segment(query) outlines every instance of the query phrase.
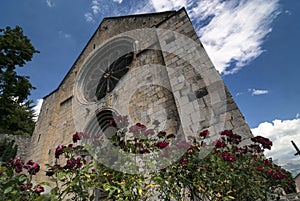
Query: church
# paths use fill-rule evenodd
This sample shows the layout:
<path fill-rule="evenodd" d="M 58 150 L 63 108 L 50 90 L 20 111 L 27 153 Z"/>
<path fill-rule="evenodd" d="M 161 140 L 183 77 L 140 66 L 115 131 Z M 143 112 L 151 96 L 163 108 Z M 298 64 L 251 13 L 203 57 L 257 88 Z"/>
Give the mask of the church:
<path fill-rule="evenodd" d="M 212 133 L 218 133 L 224 130 L 232 130 L 247 139 L 252 136 L 250 129 L 227 88 L 206 52 L 193 27 L 186 10 L 183 8 L 179 10 L 157 13 L 112 17 L 104 18 L 95 32 L 84 48 L 81 53 L 57 88 L 45 97 L 34 132 L 27 158 L 33 159 L 40 164 L 42 169 L 46 169 L 43 164 L 53 164 L 55 148 L 59 145 L 71 143 L 72 135 L 78 131 L 93 134 L 104 130 L 109 134 L 110 127 L 109 122 L 117 115 L 127 115 L 130 123 L 140 122 L 146 125 L 151 125 L 154 120 L 161 122 L 160 129 L 186 138 L 207 129 Z M 41 173 L 37 178 L 37 182 L 44 180 L 46 176 Z"/>

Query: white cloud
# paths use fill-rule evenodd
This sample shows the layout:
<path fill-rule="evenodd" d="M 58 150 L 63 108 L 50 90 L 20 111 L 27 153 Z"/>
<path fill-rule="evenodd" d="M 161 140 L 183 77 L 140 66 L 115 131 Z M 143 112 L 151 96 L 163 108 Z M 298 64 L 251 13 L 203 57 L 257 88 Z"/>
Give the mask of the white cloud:
<path fill-rule="evenodd" d="M 113 0 L 113 2 L 117 2 L 117 3 L 121 4 L 123 0 Z"/>
<path fill-rule="evenodd" d="M 90 12 L 84 14 L 84 16 L 86 21 L 89 22 L 94 22 L 94 19 L 92 13 L 88 13 Z"/>
<path fill-rule="evenodd" d="M 292 15 L 291 11 L 287 10 L 285 10 L 285 14 Z"/>
<path fill-rule="evenodd" d="M 100 11 L 100 4 L 99 0 L 93 0 L 92 3 L 92 4 L 91 8 L 94 15 L 97 15 Z"/>
<path fill-rule="evenodd" d="M 267 34 L 272 31 L 271 24 L 279 13 L 279 0 L 236 0 L 219 2 L 219 0 L 203 0 L 199 1 L 187 0 L 163 0 L 159 1 L 153 0 L 149 0 L 150 3 L 156 11 L 176 10 L 182 7 L 186 7 L 193 22 L 197 25 L 196 29 L 199 36 L 215 66 L 220 73 L 228 74 L 237 72 L 241 68 L 257 57 L 263 52 L 262 45 Z M 202 25 L 206 22 L 206 26 Z"/>
<path fill-rule="evenodd" d="M 84 14 L 84 17 L 86 21 L 90 23 L 90 22 L 94 22 L 94 20 L 95 16 L 99 14 L 101 9 L 100 4 L 100 0 L 92 0 L 91 7 L 91 12 L 88 12 Z"/>
<path fill-rule="evenodd" d="M 212 61 L 219 72 L 225 74 L 230 74 L 236 72 L 263 53 L 265 51 L 262 46 L 267 35 L 272 31 L 271 26 L 275 18 L 279 15 L 280 11 L 279 0 L 233 0 L 229 1 L 213 0 L 203 0 L 199 1 L 193 0 L 148 0 L 146 5 L 144 1 L 138 1 L 129 9 L 130 13 L 125 12 L 121 14 L 127 14 L 151 12 L 155 11 L 157 12 L 171 10 L 179 10 L 182 6 L 186 8 L 198 34 L 202 42 Z M 87 22 L 94 22 L 94 18 L 100 13 L 100 0 L 93 0 L 91 6 L 91 12 L 85 13 L 85 18 Z M 115 2 L 121 3 L 123 0 L 112 0 Z M 107 9 L 105 6 L 101 9 Z"/>
<path fill-rule="evenodd" d="M 236 96 L 240 96 L 244 94 L 243 92 L 240 92 L 236 93 Z"/>
<path fill-rule="evenodd" d="M 271 24 L 279 13 L 278 10 L 279 9 L 278 0 L 257 0 L 225 1 L 221 3 L 217 0 L 211 1 L 201 1 L 196 8 L 192 9 L 191 15 L 194 19 L 198 18 L 206 19 L 210 16 L 212 18 L 208 25 L 197 29 L 199 36 L 218 71 L 225 74 L 235 73 L 241 68 L 257 57 L 263 52 L 262 45 L 267 34 L 271 32 Z M 230 66 L 234 62 L 234 66 Z"/>
<path fill-rule="evenodd" d="M 67 38 L 66 39 L 71 37 L 71 35 L 64 32 L 60 30 L 59 33 L 59 35 L 63 37 L 63 38 Z"/>
<path fill-rule="evenodd" d="M 252 96 L 257 95 L 262 95 L 267 94 L 270 92 L 268 90 L 256 89 L 248 89 L 249 93 L 250 91 Z"/>
<path fill-rule="evenodd" d="M 40 112 L 43 101 L 43 99 L 37 99 L 36 102 L 36 106 L 34 106 L 33 111 L 34 109 L 34 114 L 37 116 L 33 119 L 36 121 Z"/>
<path fill-rule="evenodd" d="M 264 154 L 268 157 L 272 157 L 279 165 L 283 166 L 288 165 L 293 167 L 292 171 L 295 173 L 300 172 L 299 156 L 295 156 L 296 151 L 291 143 L 292 139 L 300 148 L 300 119 L 293 119 L 291 120 L 275 120 L 271 123 L 267 122 L 262 123 L 256 128 L 251 129 L 254 135 L 260 135 L 269 138 L 273 143 L 272 149 Z"/>
<path fill-rule="evenodd" d="M 46 0 L 47 6 L 51 8 L 55 6 L 54 2 L 51 0 Z"/>
<path fill-rule="evenodd" d="M 300 118 L 300 113 L 297 113 L 296 116 L 297 119 Z"/>
<path fill-rule="evenodd" d="M 154 8 L 157 12 L 173 10 L 176 10 L 184 6 L 187 7 L 188 3 L 188 0 L 159 0 L 161 1 L 154 0 L 150 0 L 150 2 Z"/>

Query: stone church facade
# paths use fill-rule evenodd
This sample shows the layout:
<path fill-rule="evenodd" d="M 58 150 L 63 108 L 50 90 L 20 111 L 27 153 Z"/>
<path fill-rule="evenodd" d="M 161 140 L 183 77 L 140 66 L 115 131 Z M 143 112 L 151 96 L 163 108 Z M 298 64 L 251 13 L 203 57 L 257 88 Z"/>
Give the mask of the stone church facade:
<path fill-rule="evenodd" d="M 45 97 L 31 142 L 27 158 L 33 159 L 42 165 L 48 163 L 53 163 L 55 148 L 60 144 L 71 143 L 72 136 L 77 130 L 89 133 L 96 133 L 109 127 L 108 123 L 116 114 L 127 115 L 131 123 L 141 122 L 146 125 L 151 125 L 154 120 L 160 120 L 162 130 L 187 137 L 195 134 L 202 130 L 207 129 L 212 133 L 218 133 L 223 130 L 229 129 L 241 135 L 246 139 L 252 135 L 250 130 L 242 115 L 225 85 L 209 58 L 194 29 L 185 9 L 181 10 L 158 13 L 106 18 L 102 21 L 98 28 L 81 53 L 57 89 Z M 38 181 L 46 178 L 42 174 L 38 175 Z"/>

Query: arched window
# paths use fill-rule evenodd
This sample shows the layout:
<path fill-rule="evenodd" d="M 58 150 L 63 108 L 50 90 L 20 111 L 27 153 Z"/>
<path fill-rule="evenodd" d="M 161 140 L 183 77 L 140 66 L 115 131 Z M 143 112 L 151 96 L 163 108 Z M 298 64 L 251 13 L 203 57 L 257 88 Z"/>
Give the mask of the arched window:
<path fill-rule="evenodd" d="M 96 117 L 97 117 L 98 124 L 101 130 L 107 138 L 111 138 L 116 132 L 117 131 L 117 127 L 113 125 L 112 126 L 112 121 L 114 121 L 114 118 L 116 115 L 113 111 L 109 110 L 103 110 L 98 113 L 97 113 Z"/>
<path fill-rule="evenodd" d="M 88 124 L 84 132 L 90 134 L 92 137 L 100 134 L 102 135 L 103 134 L 109 139 L 116 133 L 117 129 L 117 127 L 112 125 L 111 122 L 112 121 L 113 121 L 117 114 L 111 110 L 109 109 L 104 109 L 106 110 L 97 111 L 96 116 L 96 118 L 92 119 Z"/>

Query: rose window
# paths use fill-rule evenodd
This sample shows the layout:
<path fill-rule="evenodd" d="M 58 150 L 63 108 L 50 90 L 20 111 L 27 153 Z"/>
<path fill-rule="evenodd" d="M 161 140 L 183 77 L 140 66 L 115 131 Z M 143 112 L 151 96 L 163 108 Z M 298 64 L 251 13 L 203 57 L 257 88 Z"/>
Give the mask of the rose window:
<path fill-rule="evenodd" d="M 126 74 L 128 70 L 128 66 L 132 63 L 133 57 L 133 53 L 131 52 L 120 57 L 115 61 L 105 70 L 98 83 L 96 90 L 96 94 L 97 100 L 99 100 L 106 96 L 106 94 L 111 92 L 114 88 L 122 76 Z"/>
<path fill-rule="evenodd" d="M 75 90 L 76 95 L 81 103 L 87 103 L 98 102 L 114 89 L 119 81 L 128 71 L 129 67 L 133 60 L 134 55 L 133 40 L 127 37 L 120 37 L 122 38 L 117 38 L 105 44 L 94 52 L 84 64 L 78 76 L 76 85 Z"/>

